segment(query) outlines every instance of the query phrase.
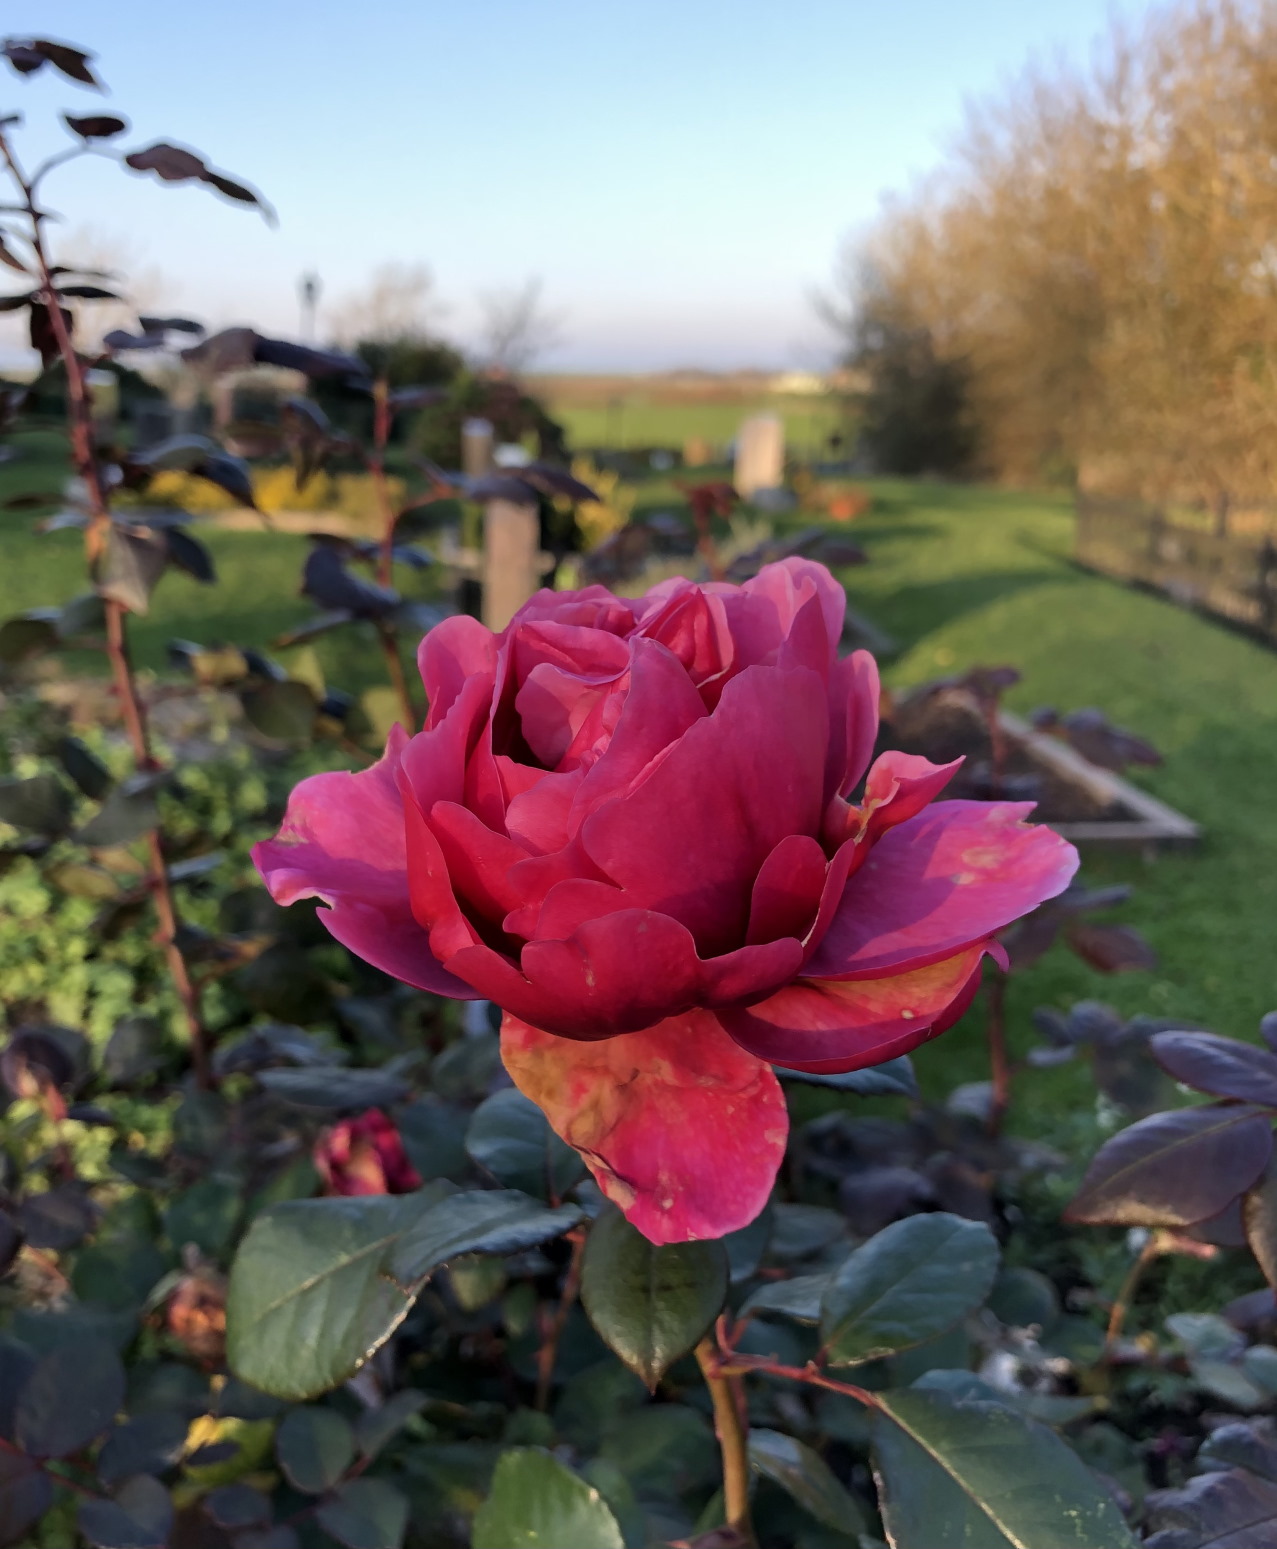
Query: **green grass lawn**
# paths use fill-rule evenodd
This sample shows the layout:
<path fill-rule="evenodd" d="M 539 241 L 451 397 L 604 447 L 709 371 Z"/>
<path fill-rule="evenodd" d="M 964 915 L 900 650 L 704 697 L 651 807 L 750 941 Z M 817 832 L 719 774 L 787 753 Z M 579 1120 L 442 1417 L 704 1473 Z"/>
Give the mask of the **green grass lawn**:
<path fill-rule="evenodd" d="M 1071 564 L 1073 518 L 1068 497 L 873 480 L 876 509 L 853 528 L 872 561 L 843 575 L 853 604 L 896 639 L 901 649 L 886 671 L 887 681 L 901 686 L 981 664 L 1015 664 L 1025 676 L 1007 699 L 1020 712 L 1045 702 L 1063 710 L 1096 704 L 1116 721 L 1152 739 L 1165 756 L 1164 766 L 1131 777 L 1202 825 L 1203 838 L 1197 851 L 1144 858 L 1086 850 L 1082 874 L 1092 882 L 1129 881 L 1136 893 L 1119 917 L 1143 930 L 1161 955 L 1158 970 L 1105 978 L 1092 972 L 1060 946 L 1013 986 L 1010 999 L 1012 1038 L 1023 1049 L 1030 1040 L 1027 1015 L 1034 1005 L 1099 997 L 1124 1010 L 1202 1023 L 1222 1033 L 1254 1039 L 1258 1017 L 1277 1006 L 1277 652 L 1156 597 L 1087 573 Z M 944 1077 L 963 1067 L 974 1077 L 982 1073 L 981 1035 L 973 1017 L 945 1043 Z M 1049 1125 L 1051 1113 L 1033 1114 L 1035 1092 L 1048 1106 L 1078 1080 L 1064 1072 L 1028 1075 L 1022 1116 Z M 919 1058 L 921 1074 L 940 1065 L 937 1051 Z"/>
<path fill-rule="evenodd" d="M 1166 765 L 1135 777 L 1201 824 L 1205 835 L 1197 852 L 1144 858 L 1090 851 L 1083 872 L 1092 882 L 1129 881 L 1136 894 L 1119 916 L 1145 931 L 1162 958 L 1157 971 L 1103 979 L 1060 948 L 1013 985 L 1010 1002 L 1012 1043 L 1021 1050 L 1031 1041 L 1027 1015 L 1035 1005 L 1101 997 L 1123 1009 L 1203 1023 L 1221 1032 L 1252 1039 L 1259 1016 L 1277 1005 L 1277 653 L 1165 601 L 1088 574 L 1071 564 L 1072 514 L 1067 497 L 875 480 L 876 508 L 851 529 L 872 562 L 842 574 L 854 605 L 895 638 L 901 648 L 885 668 L 889 683 L 906 684 L 983 663 L 1013 663 L 1025 676 L 1008 701 L 1017 710 L 1048 702 L 1063 710 L 1094 704 L 1162 748 Z M 261 646 L 312 611 L 296 592 L 306 545 L 300 536 L 210 531 L 200 531 L 216 557 L 221 583 L 205 588 L 177 573 L 163 578 L 150 615 L 133 623 L 138 663 L 162 670 L 165 642 L 174 636 Z M 0 616 L 68 598 L 85 588 L 79 534 L 34 534 L 28 513 L 0 512 Z M 932 1090 L 985 1074 L 982 1034 L 974 1012 L 963 1027 L 918 1058 L 919 1073 Z M 1026 1075 L 1019 1122 L 1043 1134 L 1087 1091 L 1083 1074 L 1067 1069 Z M 354 690 L 383 681 L 374 643 L 359 631 L 343 631 L 316 642 L 330 684 Z M 0 497 L 49 486 L 59 470 L 55 442 L 27 443 L 31 456 L 0 469 Z M 642 498 L 663 501 L 670 489 L 654 483 Z M 429 580 L 409 574 L 405 588 L 427 592 Z"/>
<path fill-rule="evenodd" d="M 830 432 L 845 428 L 845 413 L 836 401 L 817 396 L 784 395 L 764 396 L 752 401 L 654 401 L 637 391 L 618 399 L 615 409 L 604 402 L 578 403 L 550 399 L 550 412 L 566 428 L 571 445 L 618 448 L 652 446 L 681 447 L 689 437 L 700 437 L 715 446 L 724 446 L 735 437 L 743 420 L 754 413 L 771 412 L 779 414 L 784 424 L 787 450 L 803 457 L 820 454 Z"/>

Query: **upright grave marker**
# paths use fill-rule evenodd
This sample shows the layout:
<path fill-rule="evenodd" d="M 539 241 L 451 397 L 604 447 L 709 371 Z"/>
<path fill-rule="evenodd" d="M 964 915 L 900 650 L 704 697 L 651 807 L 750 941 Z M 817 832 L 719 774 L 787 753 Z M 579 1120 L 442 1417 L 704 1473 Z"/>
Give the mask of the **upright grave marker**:
<path fill-rule="evenodd" d="M 743 421 L 737 434 L 733 483 L 741 498 L 749 499 L 759 491 L 780 488 L 783 483 L 784 453 L 784 431 L 781 419 L 775 414 L 765 413 L 749 417 Z"/>

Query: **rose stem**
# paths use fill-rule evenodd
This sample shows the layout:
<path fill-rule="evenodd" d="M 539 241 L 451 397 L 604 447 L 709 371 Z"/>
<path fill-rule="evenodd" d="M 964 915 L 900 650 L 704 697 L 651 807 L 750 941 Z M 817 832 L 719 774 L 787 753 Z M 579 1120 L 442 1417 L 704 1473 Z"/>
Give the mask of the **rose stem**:
<path fill-rule="evenodd" d="M 571 1255 L 559 1302 L 545 1332 L 537 1354 L 537 1380 L 535 1408 L 542 1412 L 547 1410 L 560 1339 L 568 1317 L 579 1293 L 586 1236 L 585 1231 L 577 1230 L 569 1234 L 572 1245 Z"/>
<path fill-rule="evenodd" d="M 740 1375 L 729 1375 L 721 1365 L 718 1347 L 713 1337 L 707 1334 L 696 1347 L 695 1354 L 713 1403 L 715 1427 L 721 1449 L 726 1521 L 750 1546 L 755 1543 L 750 1512 L 747 1426 L 743 1416 L 743 1388 Z"/>
<path fill-rule="evenodd" d="M 365 453 L 365 461 L 372 479 L 382 525 L 377 568 L 378 584 L 387 588 L 392 585 L 394 536 L 397 518 L 391 499 L 385 469 L 385 449 L 388 443 L 392 417 L 388 381 L 380 378 L 373 387 L 374 420 L 372 449 Z M 377 621 L 377 631 L 389 678 L 401 706 L 401 717 L 406 731 L 411 734 L 415 729 L 416 713 L 398 649 L 396 631 L 385 619 Z"/>
<path fill-rule="evenodd" d="M 87 492 L 92 517 L 86 532 L 86 550 L 91 567 L 106 547 L 111 519 L 94 451 L 91 401 L 83 366 L 68 330 L 42 238 L 42 213 L 35 204 L 33 186 L 22 174 L 6 136 L 0 130 L 0 148 L 13 179 L 21 191 L 31 228 L 30 245 L 37 262 L 44 303 L 67 375 L 69 416 L 74 462 Z M 147 833 L 149 881 L 166 962 L 185 1015 L 197 1083 L 206 1090 L 214 1085 L 198 997 L 176 939 L 180 922 L 169 882 L 158 828 Z M 104 604 L 108 656 L 125 726 L 139 771 L 154 771 L 158 766 L 150 747 L 144 711 L 136 686 L 128 650 L 124 605 L 106 597 Z"/>
<path fill-rule="evenodd" d="M 1125 1323 L 1132 1301 L 1147 1268 L 1163 1251 L 1157 1235 L 1153 1233 L 1145 1243 L 1126 1276 L 1112 1305 L 1101 1358 L 1105 1361 L 1110 1360 Z"/>

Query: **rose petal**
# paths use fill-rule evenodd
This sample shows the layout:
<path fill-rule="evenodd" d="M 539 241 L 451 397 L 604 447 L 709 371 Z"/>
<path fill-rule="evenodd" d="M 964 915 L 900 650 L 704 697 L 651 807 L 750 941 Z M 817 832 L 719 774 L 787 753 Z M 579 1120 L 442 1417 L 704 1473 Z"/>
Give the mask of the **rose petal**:
<path fill-rule="evenodd" d="M 519 862 L 528 858 L 528 848 L 512 839 L 492 831 L 465 807 L 453 802 L 437 802 L 430 811 L 427 821 L 440 846 L 454 893 L 478 913 L 495 922 L 525 901 L 510 879 L 511 870 Z"/>
<path fill-rule="evenodd" d="M 707 718 L 707 709 L 681 663 L 668 648 L 656 642 L 637 637 L 631 641 L 629 687 L 612 739 L 603 756 L 591 767 L 576 797 L 571 821 L 574 832 L 587 815 L 605 801 L 623 793 L 641 777 L 651 764 L 698 721 Z"/>
<path fill-rule="evenodd" d="M 442 716 L 428 718 L 427 728 L 410 739 L 403 748 L 401 760 L 402 770 L 423 812 L 429 812 L 438 801 L 462 802 L 465 796 L 466 770 L 475 745 L 485 730 L 493 683 L 492 677 L 485 673 L 468 679 Z"/>
<path fill-rule="evenodd" d="M 940 793 L 961 766 L 962 757 L 940 767 L 923 757 L 892 750 L 881 754 L 869 771 L 861 804 L 857 808 L 835 797 L 826 811 L 824 830 L 826 842 L 840 843 L 846 836 L 859 835 L 870 846 L 889 829 L 918 814 Z"/>
<path fill-rule="evenodd" d="M 517 1087 L 540 1107 L 557 1133 L 581 1153 L 603 1191 L 648 1239 L 657 1244 L 719 1237 L 749 1224 L 766 1205 L 785 1146 L 789 1125 L 783 1093 L 770 1067 L 735 1046 L 710 1013 L 694 1012 L 628 1035 L 590 1044 L 555 1038 L 509 1015 L 502 1020 L 502 1058 Z"/>
<path fill-rule="evenodd" d="M 830 741 L 827 765 L 826 791 L 829 797 L 850 795 L 869 765 L 878 732 L 880 687 L 877 663 L 867 651 L 859 650 L 835 663 L 830 674 Z"/>
<path fill-rule="evenodd" d="M 846 886 L 833 920 L 804 972 L 819 979 L 876 976 L 896 970 L 937 962 L 990 935 L 1064 889 L 1079 865 L 1076 850 L 1049 829 L 1024 823 L 1033 803 L 939 802 L 884 834 Z"/>
<path fill-rule="evenodd" d="M 740 590 L 747 598 L 768 600 L 774 610 L 774 650 L 778 649 L 790 633 L 798 613 L 812 596 L 818 599 L 824 622 L 829 655 L 827 664 L 831 665 L 842 632 L 846 608 L 846 592 L 823 565 L 800 557 L 790 557 L 764 567 L 757 575 L 744 583 Z"/>
<path fill-rule="evenodd" d="M 474 998 L 470 988 L 445 971 L 431 953 L 427 936 L 413 916 L 409 898 L 403 813 L 395 778 L 407 737 L 399 726 L 394 727 L 383 759 L 364 771 L 323 773 L 300 782 L 291 794 L 285 818 L 275 838 L 255 845 L 251 856 L 275 901 L 285 906 L 305 897 L 316 897 L 329 906 L 318 913 L 321 921 L 337 940 L 378 969 L 419 988 L 461 998 Z"/>
<path fill-rule="evenodd" d="M 746 943 L 755 944 L 783 937 L 803 938 L 813 923 L 819 905 L 828 867 L 824 851 L 817 841 L 805 835 L 793 834 L 782 840 L 765 859 L 753 886 Z"/>
<path fill-rule="evenodd" d="M 722 1008 L 716 1013 L 729 1034 L 752 1054 L 785 1067 L 833 1072 L 852 1070 L 875 1064 L 918 1046 L 955 1019 L 949 1013 L 979 983 L 979 967 L 985 948 L 981 944 L 931 966 L 888 977 L 847 981 L 800 978 L 765 1001 L 750 1006 Z"/>
<path fill-rule="evenodd" d="M 418 647 L 418 667 L 428 699 L 426 729 L 432 729 L 443 719 L 468 679 L 478 674 L 492 674 L 495 668 L 497 645 L 495 636 L 478 620 L 466 615 L 457 615 L 442 621 L 425 636 Z"/>
<path fill-rule="evenodd" d="M 676 918 L 691 930 L 704 956 L 732 950 L 745 939 L 751 886 L 768 853 L 785 837 L 799 832 L 814 836 L 819 827 L 828 714 L 823 683 L 812 671 L 753 667 L 730 680 L 713 715 L 692 725 L 647 778 L 622 799 L 607 803 L 588 816 L 580 831 L 586 849 L 608 877 L 629 891 L 634 905 Z"/>

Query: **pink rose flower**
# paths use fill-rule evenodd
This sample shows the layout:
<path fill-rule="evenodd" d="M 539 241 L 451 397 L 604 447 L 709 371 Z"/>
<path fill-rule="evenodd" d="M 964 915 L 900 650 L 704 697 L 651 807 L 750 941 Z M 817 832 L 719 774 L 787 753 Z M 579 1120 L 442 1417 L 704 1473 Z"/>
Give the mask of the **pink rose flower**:
<path fill-rule="evenodd" d="M 396 727 L 381 761 L 365 772 L 318 774 L 297 786 L 277 838 L 256 846 L 255 860 L 278 903 L 318 896 L 331 934 L 376 967 L 428 992 L 491 1000 L 503 1009 L 502 1055 L 512 1078 L 586 1160 L 603 1190 L 654 1243 L 718 1236 L 749 1223 L 765 1203 L 786 1145 L 787 1109 L 773 1066 L 829 1073 L 875 1064 L 911 1050 L 951 1025 L 970 1003 L 996 932 L 1068 885 L 1077 854 L 1052 831 L 1025 823 L 1032 804 L 932 802 L 956 769 L 892 751 L 868 767 L 877 732 L 878 672 L 867 652 L 838 658 L 846 597 L 823 566 L 796 558 L 770 566 L 743 586 L 668 581 L 635 600 L 602 589 L 537 594 L 498 637 L 467 616 L 447 619 L 423 640 L 418 659 L 430 706 L 424 730 L 411 737 Z"/>
<path fill-rule="evenodd" d="M 405 1193 L 421 1187 L 422 1180 L 408 1160 L 398 1131 L 392 1120 L 379 1109 L 370 1109 L 355 1119 L 343 1121 L 323 1131 L 313 1150 L 314 1164 L 323 1181 L 326 1194 L 343 1196 Z"/>

